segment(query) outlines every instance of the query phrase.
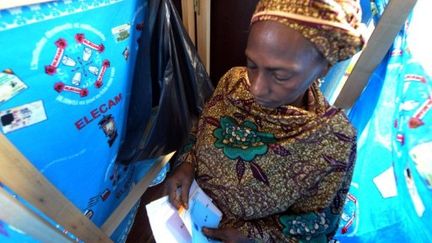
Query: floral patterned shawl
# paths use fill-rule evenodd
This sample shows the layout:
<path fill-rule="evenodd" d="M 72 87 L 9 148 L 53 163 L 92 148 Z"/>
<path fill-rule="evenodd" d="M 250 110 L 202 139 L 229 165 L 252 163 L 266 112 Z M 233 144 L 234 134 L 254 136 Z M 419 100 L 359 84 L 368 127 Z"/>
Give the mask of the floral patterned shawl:
<path fill-rule="evenodd" d="M 336 230 L 339 217 L 351 179 L 356 154 L 355 131 L 341 110 L 329 106 L 315 84 L 307 92 L 307 106 L 305 110 L 290 106 L 284 106 L 273 109 L 265 108 L 256 103 L 249 91 L 246 68 L 232 68 L 220 81 L 212 97 L 206 105 L 197 127 L 195 144 L 180 158 L 187 162 L 191 162 L 194 166 L 198 183 L 212 198 L 224 214 L 221 227 L 235 227 L 250 237 L 267 242 L 293 241 L 331 238 Z"/>

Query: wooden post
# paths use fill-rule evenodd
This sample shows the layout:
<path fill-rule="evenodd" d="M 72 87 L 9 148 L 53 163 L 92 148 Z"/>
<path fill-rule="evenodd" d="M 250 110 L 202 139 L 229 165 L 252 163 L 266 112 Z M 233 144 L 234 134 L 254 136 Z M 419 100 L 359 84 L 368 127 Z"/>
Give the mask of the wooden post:
<path fill-rule="evenodd" d="M 210 43 L 211 29 L 211 0 L 198 0 L 199 3 L 197 15 L 197 42 L 198 52 L 201 59 L 206 68 L 209 75 L 210 73 L 210 47 L 211 41 Z"/>
<path fill-rule="evenodd" d="M 112 242 L 97 226 L 86 217 L 59 191 L 10 143 L 4 135 L 0 134 L 0 180 L 3 184 L 29 203 L 37 208 L 53 220 L 82 240 L 86 242 Z"/>
<path fill-rule="evenodd" d="M 2 188 L 0 186 L 0 219 L 12 226 L 24 232 L 33 238 L 42 242 L 53 243 L 73 242 L 64 233 L 59 231 L 58 229 L 38 215 L 31 211 L 15 198 L 13 197 Z"/>
<path fill-rule="evenodd" d="M 197 48 L 201 60 L 206 68 L 206 70 L 210 75 L 210 55 L 211 13 L 211 0 L 182 0 L 182 13 L 183 23 L 190 37 Z"/>
<path fill-rule="evenodd" d="M 196 44 L 196 30 L 195 17 L 194 4 L 194 0 L 181 0 L 182 12 L 182 17 L 185 28 L 189 35 L 194 45 Z"/>
<path fill-rule="evenodd" d="M 354 103 L 356 101 L 367 84 L 371 75 L 375 69 L 383 59 L 388 51 L 398 33 L 404 24 L 409 14 L 415 5 L 416 0 L 391 0 L 388 4 L 377 26 L 373 32 L 366 46 L 354 67 L 352 72 L 345 83 L 344 83 L 338 96 L 335 101 L 334 105 L 338 107 L 349 109 Z"/>
<path fill-rule="evenodd" d="M 110 236 L 138 201 L 147 189 L 152 180 L 154 179 L 161 169 L 165 166 L 175 153 L 173 152 L 160 158 L 154 163 L 150 170 L 146 175 L 137 185 L 133 187 L 129 193 L 123 201 L 109 217 L 102 226 L 101 228 L 106 234 Z"/>

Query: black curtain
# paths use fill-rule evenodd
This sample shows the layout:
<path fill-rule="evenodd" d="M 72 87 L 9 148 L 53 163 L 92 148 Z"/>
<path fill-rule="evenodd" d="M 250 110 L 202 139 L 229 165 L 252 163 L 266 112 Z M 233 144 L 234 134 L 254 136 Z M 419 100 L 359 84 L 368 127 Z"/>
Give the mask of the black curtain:
<path fill-rule="evenodd" d="M 117 161 L 124 164 L 128 164 L 137 161 L 157 157 L 181 148 L 186 140 L 193 121 L 197 119 L 203 108 L 205 102 L 213 92 L 213 87 L 204 66 L 200 60 L 196 50 L 183 26 L 175 6 L 171 0 L 149 0 L 147 18 L 144 22 L 145 26 L 140 41 L 140 45 L 132 87 L 127 120 L 126 135 L 120 149 Z"/>

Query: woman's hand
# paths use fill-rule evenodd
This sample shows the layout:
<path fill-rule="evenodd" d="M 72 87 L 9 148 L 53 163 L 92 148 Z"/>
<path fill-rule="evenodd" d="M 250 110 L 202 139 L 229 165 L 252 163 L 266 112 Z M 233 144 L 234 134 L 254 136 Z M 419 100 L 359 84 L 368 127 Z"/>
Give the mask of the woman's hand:
<path fill-rule="evenodd" d="M 217 229 L 203 228 L 203 233 L 207 236 L 214 239 L 219 240 L 225 243 L 253 243 L 254 241 L 241 234 L 238 230 L 230 228 L 221 229 Z"/>
<path fill-rule="evenodd" d="M 194 169 L 190 163 L 183 163 L 177 167 L 172 175 L 167 179 L 166 184 L 166 189 L 171 203 L 174 207 L 178 209 L 183 205 L 187 210 L 188 206 L 189 190 L 191 186 L 194 176 Z M 177 196 L 177 189 L 181 190 L 180 191 L 180 197 Z"/>

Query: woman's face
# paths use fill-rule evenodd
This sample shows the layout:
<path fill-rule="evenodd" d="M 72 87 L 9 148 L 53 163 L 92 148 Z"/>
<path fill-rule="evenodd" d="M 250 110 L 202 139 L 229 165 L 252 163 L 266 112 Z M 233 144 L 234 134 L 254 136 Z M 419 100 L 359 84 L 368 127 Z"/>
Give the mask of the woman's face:
<path fill-rule="evenodd" d="M 300 107 L 303 105 L 304 94 L 311 84 L 318 78 L 324 76 L 328 68 L 328 63 L 311 42 L 306 39 L 299 33 L 280 23 L 272 21 L 261 21 L 253 24 L 250 32 L 246 50 L 248 76 L 250 84 L 250 91 L 253 95 L 258 103 L 266 107 L 273 108 L 283 105 L 292 105 Z"/>

